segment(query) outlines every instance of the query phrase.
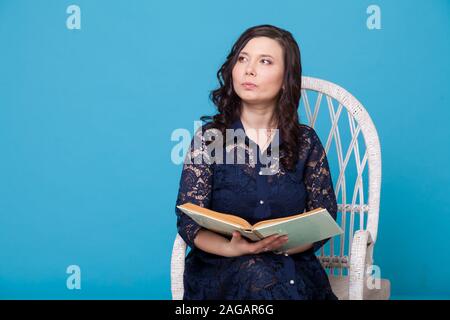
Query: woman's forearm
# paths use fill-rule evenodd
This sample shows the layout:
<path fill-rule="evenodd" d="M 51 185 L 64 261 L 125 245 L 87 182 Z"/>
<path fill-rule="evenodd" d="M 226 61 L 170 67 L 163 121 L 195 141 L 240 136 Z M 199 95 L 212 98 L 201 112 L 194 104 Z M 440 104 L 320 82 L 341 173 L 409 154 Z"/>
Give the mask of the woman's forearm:
<path fill-rule="evenodd" d="M 229 240 L 226 238 L 214 232 L 204 229 L 200 229 L 195 237 L 194 242 L 195 246 L 204 251 L 214 254 L 222 256 L 229 257 L 230 256 L 229 247 Z"/>
<path fill-rule="evenodd" d="M 194 239 L 194 243 L 196 247 L 206 252 L 226 257 L 232 257 L 236 255 L 236 252 L 241 252 L 241 250 L 236 251 L 237 249 L 230 244 L 230 240 L 219 234 L 209 230 L 202 228 L 198 232 Z M 311 243 L 290 249 L 285 253 L 290 254 L 300 253 L 305 251 L 313 247 L 313 243 Z M 241 253 L 237 254 L 240 255 Z"/>

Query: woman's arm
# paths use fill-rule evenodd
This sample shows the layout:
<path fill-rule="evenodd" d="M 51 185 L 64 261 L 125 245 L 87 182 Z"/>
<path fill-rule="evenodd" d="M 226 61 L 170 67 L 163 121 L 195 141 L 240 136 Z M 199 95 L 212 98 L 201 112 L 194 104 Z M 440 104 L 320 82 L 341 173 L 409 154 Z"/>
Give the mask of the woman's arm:
<path fill-rule="evenodd" d="M 192 140 L 184 162 L 179 184 L 179 188 L 176 203 L 175 210 L 177 218 L 177 229 L 179 234 L 183 239 L 187 245 L 193 248 L 195 247 L 194 240 L 197 234 L 202 228 L 199 224 L 179 209 L 178 206 L 188 202 L 195 204 L 202 207 L 209 207 L 211 198 L 212 188 L 213 169 L 210 160 L 209 155 L 206 149 L 205 141 L 203 133 L 204 127 L 197 130 Z"/>
<path fill-rule="evenodd" d="M 335 221 L 337 217 L 337 203 L 330 171 L 325 149 L 316 133 L 312 128 L 311 137 L 312 148 L 307 160 L 304 175 L 304 181 L 307 191 L 306 210 L 309 211 L 319 207 L 326 208 Z M 314 252 L 318 251 L 325 244 L 332 238 L 327 238 L 313 243 Z"/>

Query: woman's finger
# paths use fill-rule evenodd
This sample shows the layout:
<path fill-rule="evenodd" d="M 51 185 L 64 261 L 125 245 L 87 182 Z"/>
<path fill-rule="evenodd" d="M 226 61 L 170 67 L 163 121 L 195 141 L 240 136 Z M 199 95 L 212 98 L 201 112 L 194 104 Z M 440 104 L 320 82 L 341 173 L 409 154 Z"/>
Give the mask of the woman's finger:
<path fill-rule="evenodd" d="M 273 249 L 275 249 L 280 247 L 284 245 L 288 242 L 288 238 L 287 237 L 283 237 L 278 241 L 277 242 L 275 245 L 277 247 Z"/>
<path fill-rule="evenodd" d="M 268 248 L 268 250 L 274 250 L 280 247 L 285 244 L 288 240 L 289 239 L 285 236 L 281 236 L 283 237 L 280 237 L 267 246 Z"/>
<path fill-rule="evenodd" d="M 263 252 L 270 251 L 273 246 L 273 244 L 277 242 L 281 235 L 273 235 L 271 236 L 266 238 L 255 243 L 256 246 L 255 246 L 254 250 L 258 253 Z"/>
<path fill-rule="evenodd" d="M 277 234 L 274 235 L 272 235 L 258 242 L 258 244 L 259 244 L 263 247 L 267 246 L 268 245 L 274 241 L 275 241 L 281 236 Z"/>

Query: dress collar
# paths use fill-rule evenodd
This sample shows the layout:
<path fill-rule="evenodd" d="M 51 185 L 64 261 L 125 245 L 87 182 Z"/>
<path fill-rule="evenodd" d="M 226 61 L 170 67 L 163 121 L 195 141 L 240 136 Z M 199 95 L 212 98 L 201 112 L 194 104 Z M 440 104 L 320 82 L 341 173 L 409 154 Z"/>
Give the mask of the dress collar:
<path fill-rule="evenodd" d="M 231 125 L 231 128 L 235 130 L 240 129 L 242 129 L 245 133 L 245 129 L 239 116 Z M 278 139 L 275 139 L 276 137 L 272 140 L 271 145 L 273 147 L 279 147 L 277 146 L 281 145 L 282 141 L 281 135 L 279 129 L 278 132 Z M 246 139 L 249 139 L 247 135 L 246 134 Z M 270 147 L 270 145 L 268 146 Z"/>
<path fill-rule="evenodd" d="M 271 142 L 264 151 L 263 154 L 267 155 L 269 148 L 271 152 L 271 159 L 270 164 L 268 167 L 270 171 L 274 174 L 279 171 L 280 160 L 284 153 L 283 150 L 280 150 L 281 138 L 278 130 L 277 134 L 273 138 Z M 249 148 L 250 143 L 250 139 L 247 134 L 245 134 L 245 141 L 244 145 L 238 144 L 234 146 L 239 147 L 243 147 L 248 150 L 248 155 L 250 158 L 250 163 L 259 163 L 261 166 L 261 159 L 262 155 L 261 150 L 257 145 L 257 155 L 254 151 L 253 148 Z M 240 118 L 237 118 L 231 125 L 231 129 L 238 130 L 236 129 L 241 129 L 245 132 L 243 125 Z M 234 142 L 231 144 L 234 145 Z"/>

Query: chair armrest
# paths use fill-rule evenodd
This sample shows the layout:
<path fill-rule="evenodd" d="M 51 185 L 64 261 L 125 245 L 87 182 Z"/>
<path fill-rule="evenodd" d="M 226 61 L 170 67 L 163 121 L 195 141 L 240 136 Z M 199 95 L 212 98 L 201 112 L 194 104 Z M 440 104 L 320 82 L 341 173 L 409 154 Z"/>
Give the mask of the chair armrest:
<path fill-rule="evenodd" d="M 172 252 L 171 261 L 171 284 L 172 300 L 182 300 L 184 293 L 184 283 L 183 279 L 185 263 L 185 258 L 187 245 L 179 234 L 177 233 L 174 243 Z"/>
<path fill-rule="evenodd" d="M 372 258 L 374 242 L 373 242 L 369 230 L 360 230 L 355 233 L 352 242 L 352 246 L 350 260 L 349 283 L 349 300 L 362 300 L 363 298 L 367 269 L 372 263 Z"/>

